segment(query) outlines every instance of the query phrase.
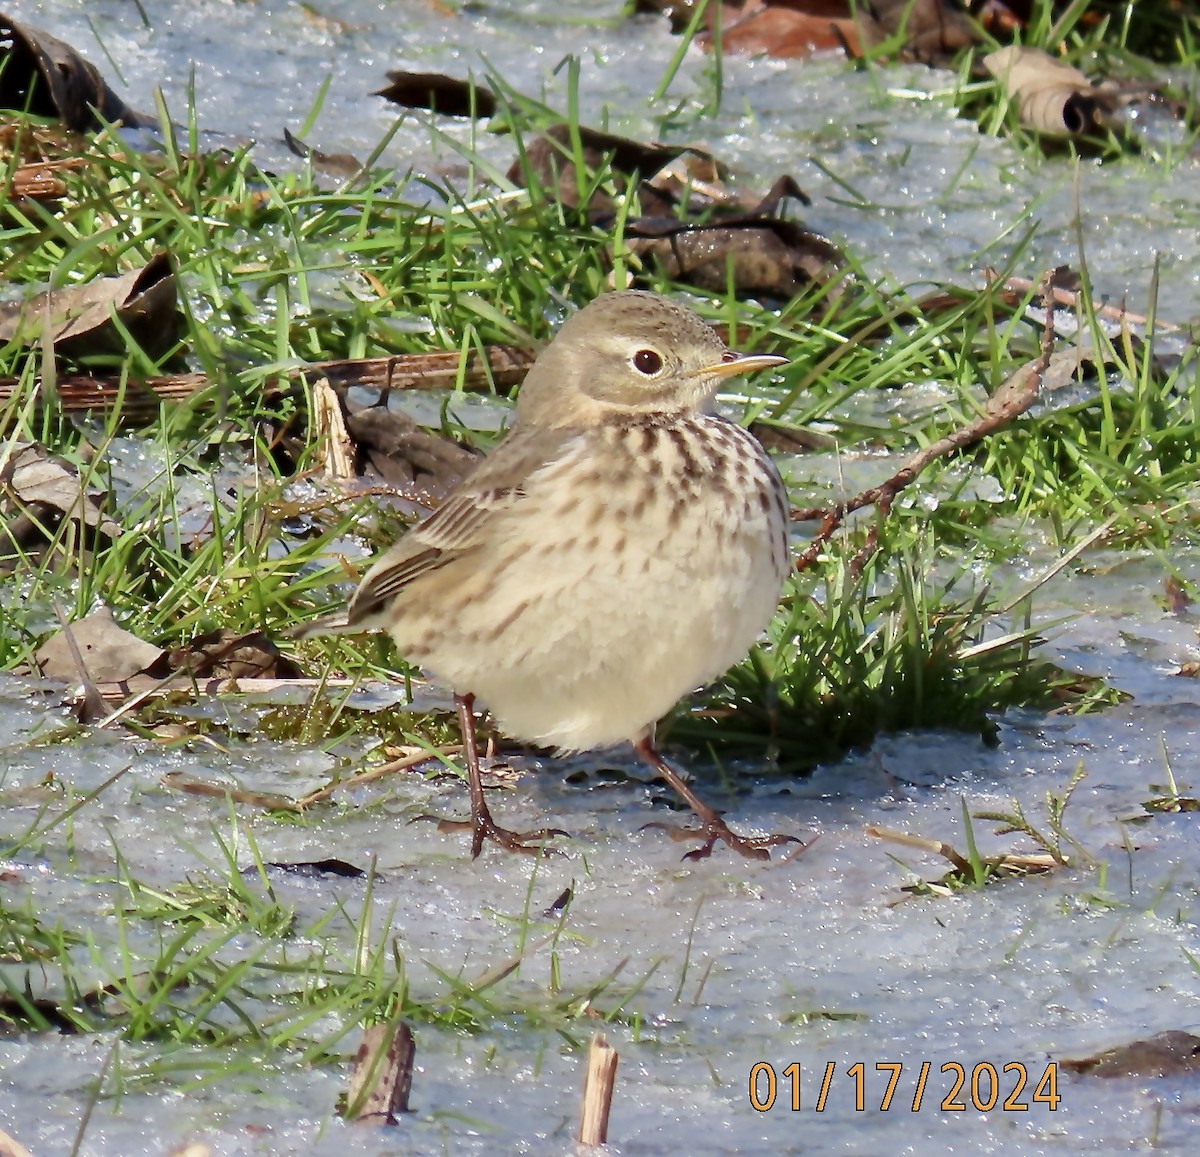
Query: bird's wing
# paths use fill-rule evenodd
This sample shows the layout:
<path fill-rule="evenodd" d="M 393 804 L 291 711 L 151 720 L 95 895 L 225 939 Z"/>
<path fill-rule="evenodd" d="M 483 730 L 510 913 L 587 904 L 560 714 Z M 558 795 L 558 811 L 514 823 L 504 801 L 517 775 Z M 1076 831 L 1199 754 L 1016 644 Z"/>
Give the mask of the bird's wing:
<path fill-rule="evenodd" d="M 351 628 L 383 609 L 384 605 L 410 582 L 442 566 L 481 541 L 483 529 L 495 513 L 520 503 L 525 497 L 525 483 L 534 472 L 558 458 L 572 437 L 568 432 L 537 429 L 513 431 L 433 514 L 410 530 L 371 566 L 348 607 L 347 624 Z"/>

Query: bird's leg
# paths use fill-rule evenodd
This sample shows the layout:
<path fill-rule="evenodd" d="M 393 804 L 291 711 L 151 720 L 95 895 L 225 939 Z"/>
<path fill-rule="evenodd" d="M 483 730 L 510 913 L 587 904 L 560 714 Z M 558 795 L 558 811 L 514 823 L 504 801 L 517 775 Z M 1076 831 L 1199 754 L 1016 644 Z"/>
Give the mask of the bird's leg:
<path fill-rule="evenodd" d="M 485 838 L 509 850 L 533 854 L 544 853 L 546 842 L 555 836 L 564 836 L 569 834 L 559 829 L 545 828 L 530 832 L 518 832 L 503 828 L 493 820 L 485 798 L 481 775 L 473 709 L 474 695 L 455 695 L 454 699 L 463 742 L 471 802 L 471 818 L 469 822 L 440 820 L 439 827 L 444 830 L 458 830 L 470 827 L 472 833 L 471 854 L 474 859 L 480 854 Z"/>
<path fill-rule="evenodd" d="M 763 837 L 742 837 L 733 832 L 723 820 L 720 813 L 703 802 L 698 796 L 670 766 L 654 745 L 651 732 L 634 741 L 634 751 L 669 784 L 691 807 L 700 821 L 700 834 L 704 834 L 705 842 L 686 854 L 683 858 L 697 860 L 707 858 L 711 853 L 717 840 L 722 841 L 745 858 L 769 861 L 771 847 L 791 842 L 801 843 L 797 837 L 779 834 Z"/>

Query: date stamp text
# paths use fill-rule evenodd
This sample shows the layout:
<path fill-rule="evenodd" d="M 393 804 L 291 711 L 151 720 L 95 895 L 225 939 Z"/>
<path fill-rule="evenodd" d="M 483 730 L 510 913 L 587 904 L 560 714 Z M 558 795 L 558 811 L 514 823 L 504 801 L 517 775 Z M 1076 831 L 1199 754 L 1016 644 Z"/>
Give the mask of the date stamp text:
<path fill-rule="evenodd" d="M 896 1110 L 917 1112 L 926 1107 L 946 1112 L 985 1111 L 1028 1112 L 1033 1105 L 1056 1111 L 1059 1105 L 1057 1062 L 1048 1062 L 1040 1075 L 1020 1062 L 1009 1062 L 1000 1067 L 985 1061 L 968 1068 L 959 1062 L 947 1062 L 935 1071 L 933 1063 L 877 1062 L 873 1071 L 862 1061 L 847 1066 L 839 1073 L 836 1062 L 826 1062 L 823 1070 L 804 1072 L 797 1061 L 780 1068 L 761 1060 L 750 1068 L 748 1087 L 750 1105 L 759 1114 L 784 1107 L 796 1113 L 807 1107 L 822 1113 L 841 1096 L 850 1097 L 855 1111 L 863 1112 L 877 1104 L 880 1111 Z"/>

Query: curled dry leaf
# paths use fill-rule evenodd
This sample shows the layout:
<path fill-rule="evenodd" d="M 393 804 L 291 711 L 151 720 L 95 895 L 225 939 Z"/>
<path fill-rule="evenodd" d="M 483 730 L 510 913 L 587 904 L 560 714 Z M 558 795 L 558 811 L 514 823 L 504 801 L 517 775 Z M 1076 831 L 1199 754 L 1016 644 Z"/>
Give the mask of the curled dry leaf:
<path fill-rule="evenodd" d="M 43 329 L 48 325 L 57 355 L 71 361 L 98 354 L 124 354 L 128 341 L 112 321 L 113 313 L 148 357 L 158 359 L 178 345 L 178 313 L 175 274 L 169 257 L 164 253 L 153 257 L 145 266 L 116 277 L 102 277 L 81 285 L 45 291 L 21 303 L 0 305 L 0 341 L 36 345 L 42 338 Z"/>
<path fill-rule="evenodd" d="M 1080 71 L 1056 59 L 1040 49 L 1022 46 L 1010 46 L 984 56 L 983 63 L 988 72 L 1003 84 L 1010 100 L 1016 103 L 1021 121 L 1030 128 L 1044 135 L 1065 137 L 1083 135 L 1102 125 L 1105 119 L 1115 108 L 1115 94 L 1097 89 Z"/>
<path fill-rule="evenodd" d="M 28 111 L 35 116 L 60 119 L 66 127 L 76 132 L 86 132 L 99 127 L 105 122 L 132 125 L 149 123 L 149 119 L 129 109 L 110 89 L 97 69 L 83 58 L 75 49 L 46 32 L 0 13 L 0 107 L 18 111 Z"/>

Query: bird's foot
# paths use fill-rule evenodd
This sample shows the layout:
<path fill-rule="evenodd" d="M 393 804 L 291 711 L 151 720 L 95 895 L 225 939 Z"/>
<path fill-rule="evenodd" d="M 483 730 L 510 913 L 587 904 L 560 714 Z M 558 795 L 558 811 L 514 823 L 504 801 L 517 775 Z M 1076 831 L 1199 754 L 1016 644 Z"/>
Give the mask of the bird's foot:
<path fill-rule="evenodd" d="M 416 820 L 436 821 L 438 831 L 444 833 L 464 831 L 471 831 L 471 854 L 473 859 L 478 857 L 485 841 L 490 841 L 509 851 L 532 855 L 549 856 L 553 850 L 547 845 L 554 837 L 569 837 L 569 832 L 555 828 L 544 828 L 526 832 L 515 831 L 496 824 L 489 813 L 467 820 L 455 820 L 428 814 L 415 817 Z"/>
<path fill-rule="evenodd" d="M 671 839 L 679 842 L 702 838 L 703 843 L 684 854 L 683 859 L 695 861 L 706 859 L 711 855 L 717 842 L 723 842 L 731 849 L 747 859 L 766 861 L 770 860 L 770 849 L 790 843 L 806 846 L 798 837 L 782 834 L 759 837 L 745 837 L 739 835 L 729 828 L 719 816 L 714 816 L 697 828 L 679 828 L 656 822 L 644 825 L 642 830 L 649 828 L 658 828 L 666 831 Z"/>

